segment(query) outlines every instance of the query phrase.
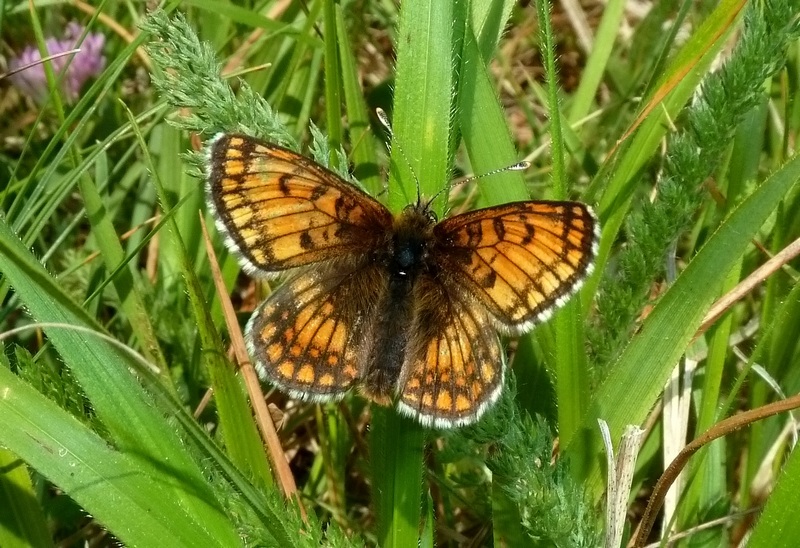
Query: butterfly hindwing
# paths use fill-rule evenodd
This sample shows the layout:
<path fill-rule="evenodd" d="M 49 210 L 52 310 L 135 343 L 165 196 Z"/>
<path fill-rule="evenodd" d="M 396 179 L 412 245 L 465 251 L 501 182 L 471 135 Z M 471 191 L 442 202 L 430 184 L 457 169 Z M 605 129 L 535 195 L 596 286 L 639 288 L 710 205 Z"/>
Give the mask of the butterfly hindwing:
<path fill-rule="evenodd" d="M 481 304 L 463 293 L 452 293 L 431 278 L 422 278 L 414 290 L 415 312 L 404 368 L 404 381 L 399 394 L 398 409 L 428 426 L 451 427 L 474 422 L 497 398 L 503 385 L 504 365 L 499 338 Z"/>
<path fill-rule="evenodd" d="M 238 254 L 251 274 L 269 274 L 309 264 L 361 253 L 366 246 L 375 245 L 391 226 L 392 216 L 384 206 L 342 178 L 312 161 L 290 150 L 243 135 L 221 134 L 209 145 L 209 161 L 208 192 L 218 225 L 225 235 L 227 246 Z"/>
<path fill-rule="evenodd" d="M 348 389 L 360 380 L 364 372 L 368 324 L 363 321 L 364 315 L 375 315 L 374 307 L 383 289 L 379 273 L 368 265 L 356 266 L 340 261 L 322 268 L 307 269 L 291 278 L 275 291 L 253 314 L 246 329 L 246 338 L 251 355 L 261 376 L 296 397 L 308 400 L 321 401 L 343 397 Z"/>

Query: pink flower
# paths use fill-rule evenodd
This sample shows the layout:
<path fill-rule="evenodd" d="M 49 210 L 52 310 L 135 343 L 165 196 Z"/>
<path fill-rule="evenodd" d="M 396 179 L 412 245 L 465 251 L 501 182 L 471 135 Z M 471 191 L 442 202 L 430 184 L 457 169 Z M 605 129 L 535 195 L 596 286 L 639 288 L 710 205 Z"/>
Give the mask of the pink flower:
<path fill-rule="evenodd" d="M 60 82 L 64 98 L 71 103 L 78 99 L 81 88 L 88 79 L 100 73 L 105 66 L 106 59 L 101 53 L 106 39 L 102 33 L 88 33 L 82 43 L 77 43 L 84 31 L 84 27 L 74 21 L 67 25 L 62 40 L 50 37 L 45 40 L 48 56 L 79 48 L 77 53 L 56 58 L 51 61 L 55 73 Z M 31 65 L 8 77 L 19 90 L 39 103 L 43 103 L 47 97 L 48 91 L 47 83 L 39 49 L 35 46 L 27 46 L 20 55 L 9 62 L 10 72 Z M 61 77 L 64 69 L 69 63 L 65 76 Z"/>

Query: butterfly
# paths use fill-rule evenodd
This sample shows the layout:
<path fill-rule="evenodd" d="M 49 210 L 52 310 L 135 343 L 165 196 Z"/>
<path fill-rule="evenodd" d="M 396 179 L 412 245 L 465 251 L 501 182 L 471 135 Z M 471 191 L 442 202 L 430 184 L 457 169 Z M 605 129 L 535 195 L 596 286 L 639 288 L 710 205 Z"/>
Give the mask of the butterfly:
<path fill-rule="evenodd" d="M 502 390 L 506 365 L 498 332 L 520 335 L 546 319 L 576 291 L 592 270 L 598 242 L 598 224 L 590 207 L 579 202 L 521 201 L 473 211 L 438 220 L 428 201 L 419 198 L 396 216 L 374 198 L 330 170 L 286 148 L 241 134 L 218 134 L 207 145 L 207 195 L 218 228 L 248 274 L 259 276 L 287 275 L 285 281 L 252 313 L 244 337 L 259 375 L 294 398 L 316 402 L 340 399 L 356 386 L 374 402 L 392 406 L 426 426 L 449 428 L 473 423 L 497 400 Z"/>

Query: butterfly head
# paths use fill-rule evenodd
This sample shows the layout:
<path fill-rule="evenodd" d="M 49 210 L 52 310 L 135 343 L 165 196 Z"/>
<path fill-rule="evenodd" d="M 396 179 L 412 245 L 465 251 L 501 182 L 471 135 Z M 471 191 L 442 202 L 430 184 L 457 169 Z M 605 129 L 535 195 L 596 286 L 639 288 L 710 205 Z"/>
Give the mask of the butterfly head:
<path fill-rule="evenodd" d="M 429 200 L 426 200 L 421 197 L 418 197 L 415 203 L 411 203 L 404 208 L 402 215 L 403 217 L 416 218 L 428 225 L 435 225 L 438 221 L 438 216 L 432 208 L 433 199 Z"/>
<path fill-rule="evenodd" d="M 423 201 L 419 201 L 405 207 L 401 213 L 395 217 L 393 233 L 403 239 L 420 239 L 427 240 L 432 237 L 433 227 L 438 223 L 438 218 L 435 212 L 429 207 L 429 203 Z"/>

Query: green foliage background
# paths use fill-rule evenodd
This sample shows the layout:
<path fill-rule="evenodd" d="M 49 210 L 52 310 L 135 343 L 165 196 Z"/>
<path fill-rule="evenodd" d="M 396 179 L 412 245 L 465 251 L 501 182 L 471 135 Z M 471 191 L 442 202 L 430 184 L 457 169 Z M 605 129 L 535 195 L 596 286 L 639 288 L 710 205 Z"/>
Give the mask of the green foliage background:
<path fill-rule="evenodd" d="M 584 3 L 585 24 L 540 0 L 529 6 L 485 0 L 312 1 L 227 3 L 215 0 L 175 1 L 148 15 L 144 5 L 110 0 L 97 6 L 0 1 L 0 36 L 7 54 L 57 34 L 72 18 L 107 37 L 105 68 L 72 105 L 59 91 L 58 77 L 47 64 L 47 102 L 35 103 L 0 78 L 0 318 L 4 346 L 0 382 L 0 547 L 122 543 L 133 546 L 479 546 L 597 546 L 603 544 L 606 466 L 597 418 L 607 421 L 615 445 L 629 423 L 647 427 L 631 485 L 625 543 L 641 520 L 642 506 L 662 470 L 664 438 L 694 438 L 728 416 L 800 393 L 800 306 L 796 259 L 790 259 L 705 330 L 702 321 L 714 302 L 800 236 L 797 136 L 800 123 L 797 1 L 656 2 L 645 16 L 635 16 L 626 2 Z M 355 395 L 334 406 L 301 405 L 271 391 L 267 399 L 283 411 L 280 438 L 299 489 L 299 500 L 284 498 L 250 410 L 247 393 L 228 356 L 229 340 L 204 246 L 198 211 L 205 211 L 199 142 L 219 131 L 241 131 L 297 149 L 350 177 L 398 211 L 416 196 L 416 177 L 425 195 L 434 195 L 457 173 L 484 173 L 526 157 L 534 164 L 527 173 L 506 172 L 457 188 L 446 207 L 455 210 L 530 198 L 579 199 L 594 206 L 603 227 L 597 266 L 584 288 L 552 321 L 508 345 L 511 377 L 499 404 L 479 423 L 453 432 L 429 431 Z M 750 546 L 780 546 L 780 539 L 800 538 L 800 522 L 793 517 L 800 470 L 789 419 L 777 415 L 708 445 L 689 462 L 671 522 L 682 546 L 726 546 L 750 534 Z M 213 234 L 223 280 L 246 319 L 259 293 Z M 406 154 L 388 159 L 373 111 L 379 106 L 392 114 L 395 147 Z M 685 415 L 676 417 L 663 391 L 677 365 L 683 383 Z"/>

